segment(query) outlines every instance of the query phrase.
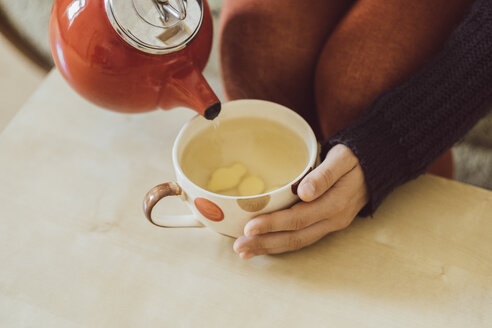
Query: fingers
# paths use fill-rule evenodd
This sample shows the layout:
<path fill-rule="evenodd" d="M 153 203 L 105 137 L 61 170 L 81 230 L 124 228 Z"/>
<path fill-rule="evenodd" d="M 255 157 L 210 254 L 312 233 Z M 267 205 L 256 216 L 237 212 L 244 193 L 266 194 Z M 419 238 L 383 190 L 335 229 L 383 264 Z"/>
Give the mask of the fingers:
<path fill-rule="evenodd" d="M 252 237 L 241 237 L 237 239 L 234 245 L 234 250 L 240 254 L 241 258 L 246 259 L 257 255 L 276 254 L 299 250 L 316 242 L 329 233 L 344 229 L 350 222 L 343 224 L 341 220 L 331 219 L 327 219 L 316 223 L 304 229 L 291 232 L 278 232 Z"/>
<path fill-rule="evenodd" d="M 355 167 L 359 163 L 356 157 L 348 147 L 338 144 L 329 151 L 324 161 L 314 170 L 303 179 L 298 188 L 298 194 L 302 201 L 306 202 L 310 202 L 316 199 L 326 192 L 331 187 L 344 175 Z"/>
<path fill-rule="evenodd" d="M 320 221 L 324 219 L 328 219 L 339 214 L 342 205 L 339 200 L 339 197 L 333 197 L 331 192 L 328 192 L 313 202 L 309 203 L 300 202 L 288 209 L 275 212 L 259 216 L 250 220 L 246 225 L 244 229 L 245 236 L 253 236 L 272 232 L 291 231 L 300 230 Z"/>
<path fill-rule="evenodd" d="M 369 195 L 365 184 L 363 172 L 360 166 L 357 166 L 338 180 L 336 184 L 316 200 L 309 203 L 300 202 L 289 209 L 260 216 L 251 220 L 245 227 L 245 236 L 238 238 L 234 245 L 234 250 L 240 254 L 241 258 L 246 259 L 257 255 L 274 254 L 297 250 L 313 243 L 330 233 L 348 227 L 362 207 L 367 203 Z"/>

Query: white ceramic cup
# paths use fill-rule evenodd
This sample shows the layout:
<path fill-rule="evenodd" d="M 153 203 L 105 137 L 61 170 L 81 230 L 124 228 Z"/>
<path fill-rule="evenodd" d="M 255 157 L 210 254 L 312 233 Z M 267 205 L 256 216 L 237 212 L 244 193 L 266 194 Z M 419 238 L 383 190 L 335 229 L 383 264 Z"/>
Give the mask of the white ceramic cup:
<path fill-rule="evenodd" d="M 184 175 L 179 162 L 183 151 L 188 143 L 199 133 L 210 126 L 210 122 L 198 115 L 194 117 L 183 126 L 174 143 L 172 156 L 177 182 L 169 182 L 156 186 L 147 193 L 144 200 L 144 211 L 148 220 L 155 225 L 168 228 L 199 227 L 208 227 L 218 233 L 233 237 L 242 236 L 244 227 L 249 220 L 258 215 L 288 208 L 299 200 L 297 193 L 297 186 L 304 176 L 314 169 L 319 157 L 319 147 L 312 129 L 304 119 L 294 111 L 275 103 L 259 100 L 247 100 L 233 101 L 223 104 L 220 116 L 221 121 L 240 118 L 263 118 L 273 120 L 290 128 L 304 141 L 308 149 L 309 159 L 308 163 L 300 175 L 288 184 L 276 190 L 264 194 L 244 197 L 236 196 L 227 196 L 210 192 L 196 185 Z M 182 216 L 170 215 L 157 218 L 152 217 L 152 209 L 163 198 L 169 196 L 180 196 L 182 200 L 188 204 L 194 214 Z"/>

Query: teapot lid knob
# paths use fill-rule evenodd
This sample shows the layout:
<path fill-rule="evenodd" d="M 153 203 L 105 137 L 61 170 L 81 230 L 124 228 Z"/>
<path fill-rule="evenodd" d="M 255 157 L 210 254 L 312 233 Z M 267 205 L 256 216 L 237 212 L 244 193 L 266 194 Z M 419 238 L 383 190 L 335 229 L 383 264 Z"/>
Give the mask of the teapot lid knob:
<path fill-rule="evenodd" d="M 203 5 L 202 0 L 105 0 L 105 8 L 109 19 L 116 32 L 128 43 L 138 49 L 148 53 L 157 54 L 165 54 L 180 50 L 192 41 L 197 34 L 201 26 L 203 19 Z"/>
<path fill-rule="evenodd" d="M 153 0 L 156 5 L 158 9 L 159 14 L 164 24 L 168 24 L 170 20 L 170 16 L 174 17 L 180 21 L 186 19 L 186 5 L 184 0 L 177 0 L 177 7 L 173 7 L 169 0 Z"/>

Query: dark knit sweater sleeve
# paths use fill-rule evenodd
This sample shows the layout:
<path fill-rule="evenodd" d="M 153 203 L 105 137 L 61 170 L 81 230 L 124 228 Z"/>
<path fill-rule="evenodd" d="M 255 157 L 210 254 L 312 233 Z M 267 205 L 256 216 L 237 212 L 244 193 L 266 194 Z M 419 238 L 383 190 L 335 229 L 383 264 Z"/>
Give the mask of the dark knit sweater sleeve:
<path fill-rule="evenodd" d="M 360 214 L 364 216 L 371 215 L 387 195 L 397 186 L 422 174 L 433 161 L 467 133 L 480 118 L 484 116 L 492 106 L 492 0 L 477 0 L 465 19 L 452 34 L 440 53 L 423 69 L 401 85 L 378 98 L 362 115 L 359 119 L 324 143 L 322 157 L 334 145 L 343 144 L 349 147 L 359 159 L 370 194 L 370 200 Z"/>

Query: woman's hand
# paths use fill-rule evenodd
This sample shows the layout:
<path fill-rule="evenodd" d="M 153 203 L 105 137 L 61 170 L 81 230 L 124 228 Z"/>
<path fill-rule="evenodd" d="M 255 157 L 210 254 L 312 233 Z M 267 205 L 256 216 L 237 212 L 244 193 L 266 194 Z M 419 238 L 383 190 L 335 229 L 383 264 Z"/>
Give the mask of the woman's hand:
<path fill-rule="evenodd" d="M 244 229 L 244 236 L 238 238 L 234 244 L 234 249 L 244 260 L 257 255 L 275 254 L 298 250 L 314 243 L 330 233 L 347 228 L 368 200 L 368 192 L 363 173 L 357 158 L 350 149 L 340 143 L 330 150 L 321 165 L 314 170 L 303 179 L 298 188 L 298 194 L 302 201 L 287 209 L 269 214 L 261 215 L 249 221 Z"/>

